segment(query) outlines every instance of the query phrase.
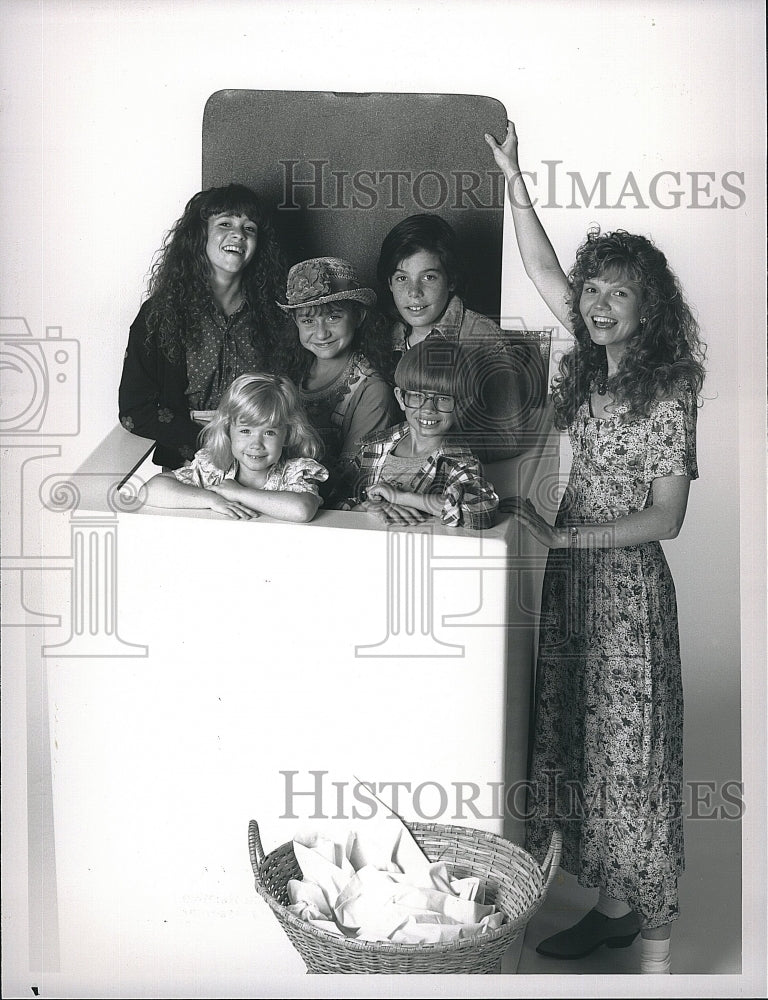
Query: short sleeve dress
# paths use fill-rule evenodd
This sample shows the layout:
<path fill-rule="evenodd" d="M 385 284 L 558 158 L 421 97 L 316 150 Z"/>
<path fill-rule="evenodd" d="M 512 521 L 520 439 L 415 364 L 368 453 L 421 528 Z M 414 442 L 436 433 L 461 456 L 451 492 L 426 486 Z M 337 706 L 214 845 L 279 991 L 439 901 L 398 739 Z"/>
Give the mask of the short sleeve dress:
<path fill-rule="evenodd" d="M 271 469 L 262 489 L 271 491 L 306 492 L 319 496 L 319 485 L 328 479 L 328 472 L 321 464 L 310 458 L 299 457 L 295 458 L 281 458 Z M 227 471 L 220 470 L 211 459 L 206 449 L 201 449 L 195 455 L 192 461 L 181 468 L 174 470 L 173 474 L 178 481 L 205 489 L 219 484 L 226 479 L 236 479 L 239 464 L 235 461 Z"/>
<path fill-rule="evenodd" d="M 578 876 L 581 885 L 600 888 L 640 913 L 647 928 L 664 925 L 678 916 L 677 880 L 684 868 L 682 814 L 683 702 L 675 588 L 660 543 L 654 542 L 634 546 L 550 551 L 543 585 L 527 847 L 535 856 L 544 857 L 555 824 L 563 833 L 562 868 Z M 557 517 L 557 526 L 608 522 L 653 504 L 652 480 L 669 476 L 698 477 L 695 441 L 696 401 L 686 385 L 678 385 L 673 398 L 654 402 L 648 417 L 630 418 L 623 406 L 607 418 L 592 418 L 588 400 L 581 406 L 569 430 L 574 455 L 569 483 Z"/>

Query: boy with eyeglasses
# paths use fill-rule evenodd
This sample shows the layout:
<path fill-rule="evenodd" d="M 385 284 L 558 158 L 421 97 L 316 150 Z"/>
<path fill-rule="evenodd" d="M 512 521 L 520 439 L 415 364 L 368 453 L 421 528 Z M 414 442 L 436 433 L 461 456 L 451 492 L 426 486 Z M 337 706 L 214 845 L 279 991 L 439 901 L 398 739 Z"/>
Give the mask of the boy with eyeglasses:
<path fill-rule="evenodd" d="M 405 525 L 418 524 L 432 516 L 439 517 L 444 525 L 475 529 L 489 528 L 499 499 L 492 485 L 483 478 L 481 465 L 471 451 L 451 436 L 466 396 L 462 388 L 467 380 L 459 345 L 440 338 L 427 338 L 404 354 L 395 371 L 395 396 L 406 417 L 405 422 L 387 430 L 373 433 L 364 438 L 355 463 L 350 497 L 340 507 L 374 513 L 388 524 Z"/>

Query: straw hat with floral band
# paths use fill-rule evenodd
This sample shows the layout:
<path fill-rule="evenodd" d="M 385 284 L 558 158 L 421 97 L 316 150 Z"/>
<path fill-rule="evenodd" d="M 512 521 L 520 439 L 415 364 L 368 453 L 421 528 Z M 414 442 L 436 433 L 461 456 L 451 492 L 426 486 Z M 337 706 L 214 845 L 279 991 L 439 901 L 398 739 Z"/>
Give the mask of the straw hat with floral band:
<path fill-rule="evenodd" d="M 376 302 L 376 294 L 373 289 L 361 286 L 354 268 L 350 263 L 340 258 L 322 257 L 307 260 L 292 266 L 288 274 L 286 294 L 287 303 L 276 303 L 285 312 L 290 313 L 297 310 L 342 300 L 353 300 L 365 306 L 373 306 Z"/>

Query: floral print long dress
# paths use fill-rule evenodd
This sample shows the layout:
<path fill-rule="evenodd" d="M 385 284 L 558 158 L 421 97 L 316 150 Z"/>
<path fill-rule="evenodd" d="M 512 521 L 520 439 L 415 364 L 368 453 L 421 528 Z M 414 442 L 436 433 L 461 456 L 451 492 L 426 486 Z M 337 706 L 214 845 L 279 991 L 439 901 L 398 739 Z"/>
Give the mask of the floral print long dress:
<path fill-rule="evenodd" d="M 640 912 L 647 927 L 661 926 L 678 916 L 677 878 L 685 868 L 681 808 L 683 703 L 675 589 L 659 542 L 616 548 L 587 548 L 550 551 L 544 580 L 536 692 L 535 734 L 531 770 L 532 799 L 527 834 L 527 848 L 536 856 L 544 856 L 555 823 L 563 832 L 562 868 L 576 875 L 584 886 L 598 887 Z M 588 401 L 583 404 L 569 430 L 574 455 L 569 483 L 557 517 L 557 526 L 607 522 L 652 505 L 652 480 L 673 475 L 698 478 L 695 444 L 696 402 L 686 386 L 680 385 L 673 399 L 655 401 L 647 418 L 631 418 L 622 406 L 607 418 L 592 418 Z"/>

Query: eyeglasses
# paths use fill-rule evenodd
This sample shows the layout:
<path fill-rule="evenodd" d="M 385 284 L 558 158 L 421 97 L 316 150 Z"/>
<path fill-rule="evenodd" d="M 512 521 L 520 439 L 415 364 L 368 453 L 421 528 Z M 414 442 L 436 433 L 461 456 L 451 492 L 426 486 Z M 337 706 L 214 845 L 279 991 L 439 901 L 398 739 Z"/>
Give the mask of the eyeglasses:
<path fill-rule="evenodd" d="M 405 389 L 402 392 L 402 396 L 405 406 L 416 409 L 420 408 L 426 403 L 427 399 L 431 400 L 434 407 L 437 411 L 447 413 L 452 412 L 455 408 L 455 398 L 451 395 L 437 394 Z"/>

